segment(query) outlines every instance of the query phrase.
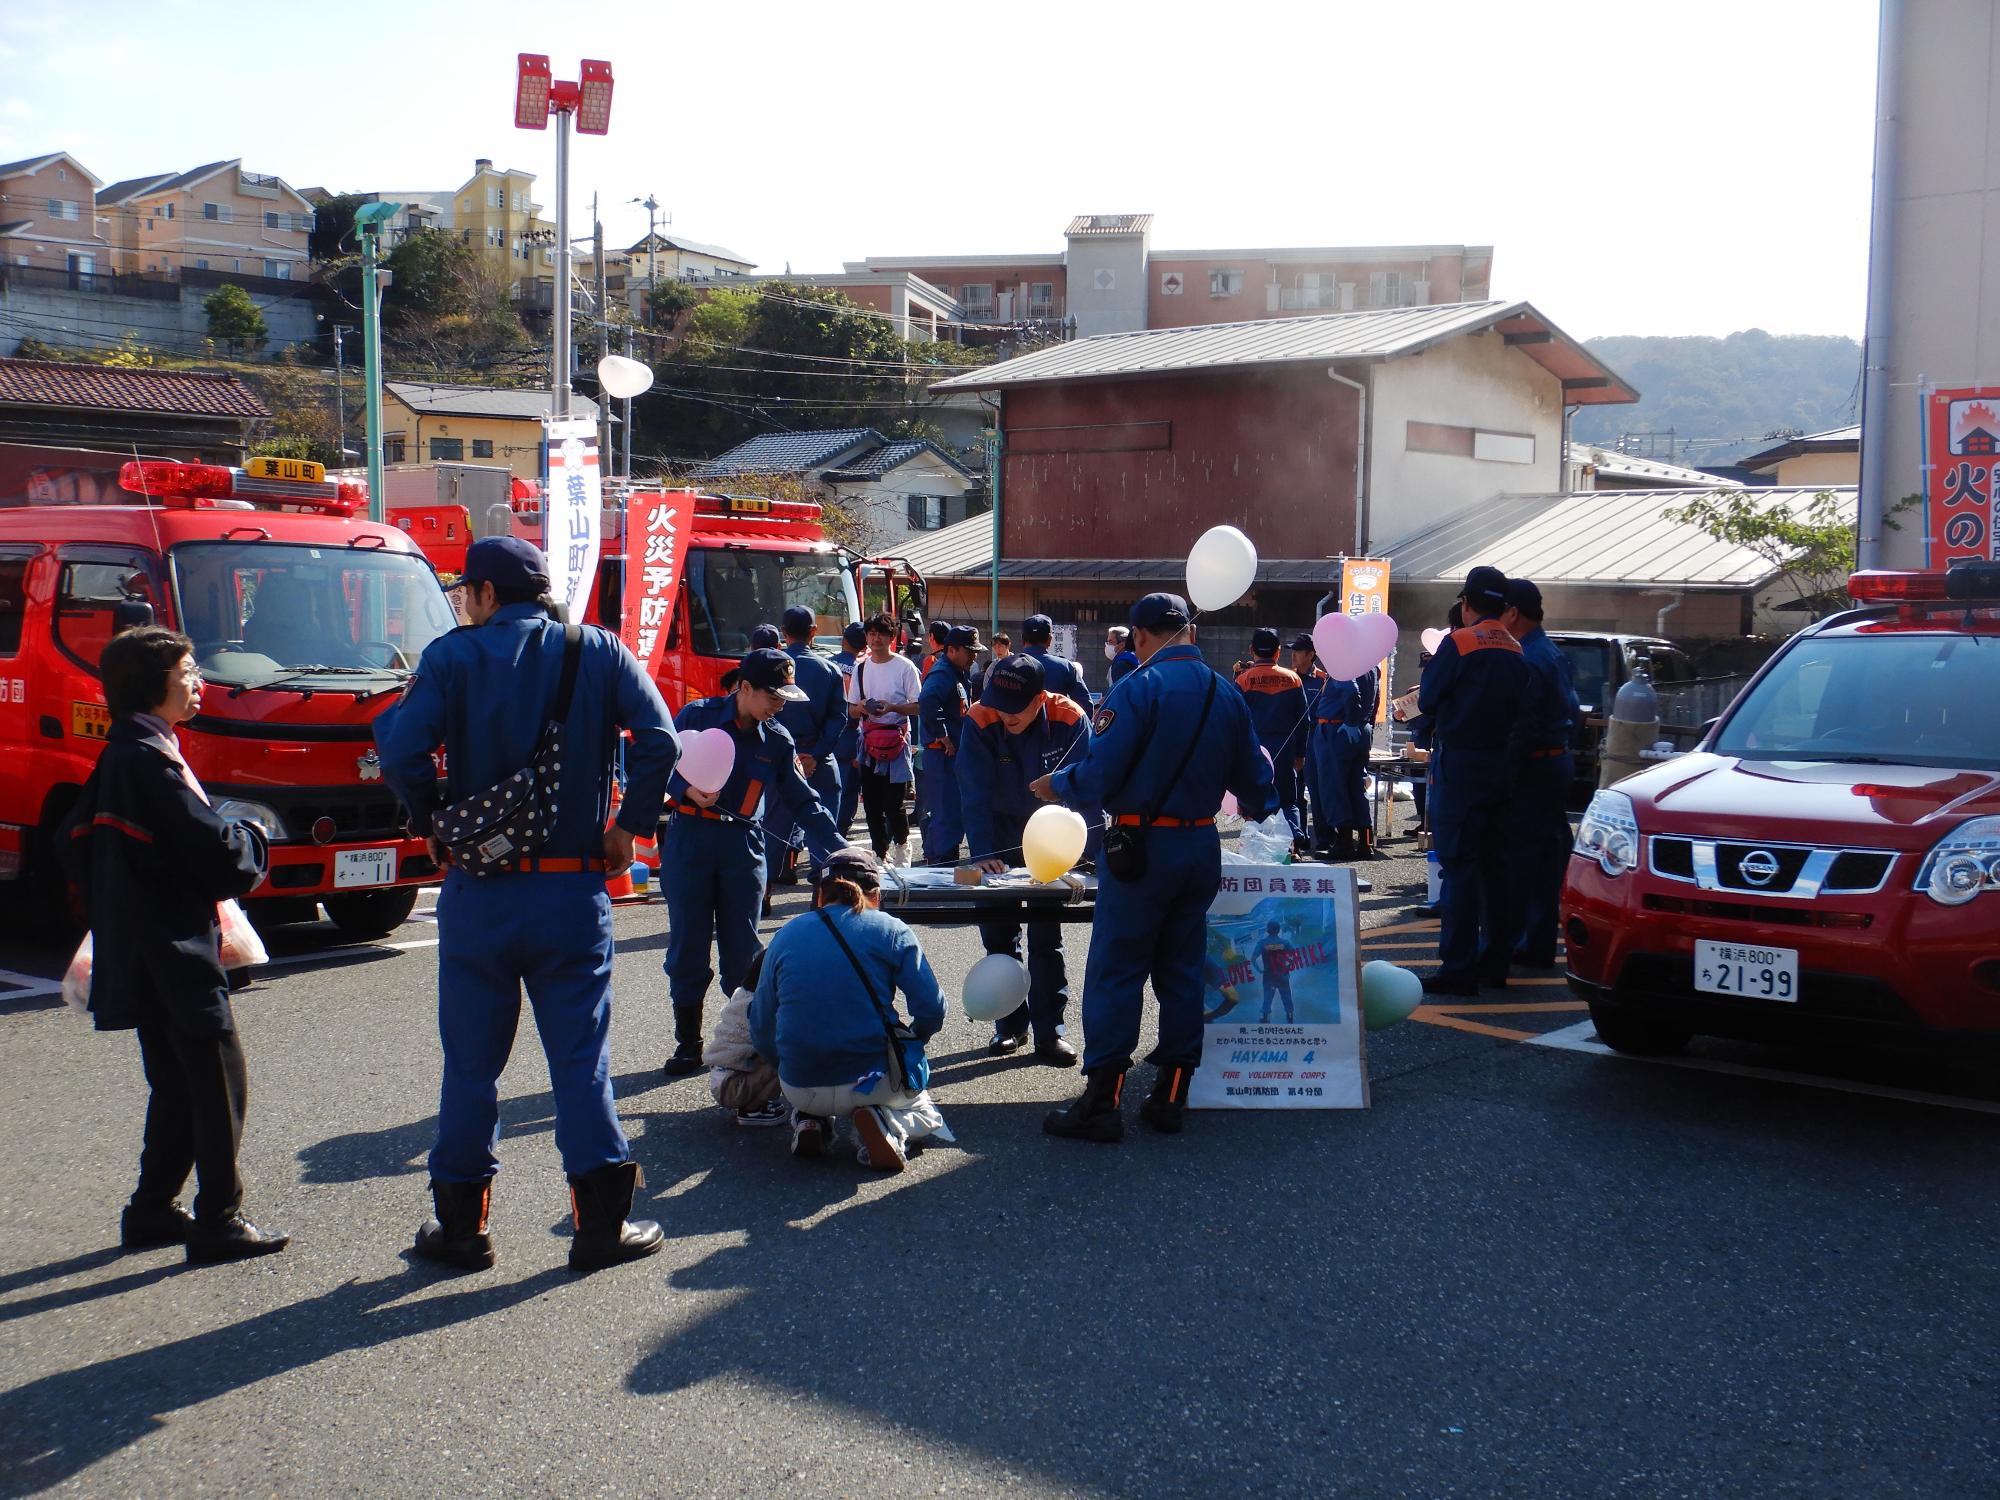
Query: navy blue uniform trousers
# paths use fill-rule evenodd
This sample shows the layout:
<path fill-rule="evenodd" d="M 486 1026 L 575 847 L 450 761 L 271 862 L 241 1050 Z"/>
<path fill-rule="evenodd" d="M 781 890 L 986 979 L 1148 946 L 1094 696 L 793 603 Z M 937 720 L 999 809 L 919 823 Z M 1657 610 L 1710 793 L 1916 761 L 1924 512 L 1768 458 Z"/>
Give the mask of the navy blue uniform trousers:
<path fill-rule="evenodd" d="M 1571 754 L 1531 757 L 1520 764 L 1509 809 L 1510 819 L 1508 838 L 1514 873 L 1508 887 L 1514 892 L 1513 953 L 1523 961 L 1539 966 L 1553 965 L 1558 946 L 1558 916 L 1560 892 L 1566 875 L 1574 834 L 1567 814 L 1567 794 L 1575 773 Z"/>
<path fill-rule="evenodd" d="M 1040 920 L 1023 923 L 1016 921 L 984 921 L 978 925 L 983 947 L 988 954 L 1003 953 L 1022 959 L 1021 929 L 1026 926 L 1026 965 L 1030 977 L 1029 1001 L 996 1023 L 997 1036 L 1022 1037 L 1032 1028 L 1037 1044 L 1056 1040 L 1069 1000 L 1062 923 Z M 989 855 L 1018 867 L 1024 860 L 1020 843 L 997 851 L 972 851 L 975 856 Z M 1020 839 L 1026 821 L 995 814 L 1000 836 Z"/>
<path fill-rule="evenodd" d="M 1512 756 L 1505 750 L 1436 750 L 1431 763 L 1430 817 L 1441 876 L 1440 978 L 1455 979 L 1503 977 L 1511 960 L 1516 935 L 1513 926 L 1516 906 L 1508 891 L 1512 872 L 1508 843 L 1511 798 L 1514 780 Z"/>
<path fill-rule="evenodd" d="M 439 1025 L 444 1057 L 437 1140 L 430 1157 L 431 1177 L 448 1182 L 479 1182 L 496 1175 L 499 1129 L 497 1082 L 514 1045 L 524 985 L 548 1065 L 555 1108 L 555 1140 L 566 1174 L 574 1176 L 626 1160 L 629 1154 L 612 1095 L 609 1054 L 613 933 L 604 876 L 595 872 L 472 876 L 454 868 L 446 876 L 438 903 L 439 963 Z"/>
<path fill-rule="evenodd" d="M 960 797 L 953 761 L 942 749 L 932 746 L 924 750 L 919 770 L 920 825 L 925 863 L 939 865 L 955 862 L 965 836 Z"/>
<path fill-rule="evenodd" d="M 711 946 L 719 955 L 721 980 L 726 993 L 739 987 L 757 946 L 765 878 L 764 833 L 754 825 L 678 812 L 669 818 L 661 849 L 662 882 L 668 910 L 668 945 L 664 960 L 678 1044 L 701 1045 L 703 1004 L 717 972 L 710 967 Z"/>
<path fill-rule="evenodd" d="M 1221 885 L 1220 837 L 1213 826 L 1147 829 L 1148 870 L 1138 881 L 1123 881 L 1101 865 L 1082 1004 L 1085 1039 L 1083 1071 L 1129 1069 L 1139 1042 L 1143 988 L 1149 977 L 1160 1008 L 1158 1045 L 1149 1060 L 1163 1067 L 1199 1067 L 1203 1043 L 1203 982 L 1207 913 Z"/>

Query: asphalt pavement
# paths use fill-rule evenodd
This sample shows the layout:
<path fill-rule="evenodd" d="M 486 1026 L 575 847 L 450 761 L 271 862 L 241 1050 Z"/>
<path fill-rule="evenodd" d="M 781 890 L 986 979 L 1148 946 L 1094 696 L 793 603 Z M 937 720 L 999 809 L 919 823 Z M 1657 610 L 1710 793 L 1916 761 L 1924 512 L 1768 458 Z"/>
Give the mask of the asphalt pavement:
<path fill-rule="evenodd" d="M 291 929 L 273 946 L 280 963 L 238 1001 L 253 1086 L 243 1157 L 253 1215 L 296 1234 L 288 1253 L 239 1266 L 188 1270 L 174 1253 L 117 1254 L 117 1212 L 130 1189 L 144 1094 L 131 1034 L 97 1034 L 36 986 L 65 956 L 15 935 L 0 944 L 0 1073 L 10 1145 L 0 1169 L 0 1494 L 753 1495 L 1984 1496 L 2000 1491 L 1992 1340 L 2000 1291 L 2000 1084 L 1964 1069 L 1703 1046 L 1677 1066 L 1601 1056 L 1556 974 L 1439 1010 L 1367 1039 L 1373 1108 L 1357 1113 L 1195 1113 L 1179 1138 L 1132 1130 L 1117 1148 L 1045 1139 L 1040 1115 L 1079 1087 L 1077 1074 L 984 1055 L 985 1029 L 955 1014 L 933 1048 L 935 1094 L 958 1139 L 885 1179 L 842 1159 L 795 1164 L 782 1131 L 740 1129 L 711 1105 L 700 1077 L 668 1082 L 661 906 L 619 908 L 615 1084 L 666 1252 L 580 1280 L 564 1270 L 567 1203 L 531 1021 L 505 1078 L 495 1271 L 459 1277 L 411 1260 L 437 1089 L 434 925 L 417 919 L 384 944 L 345 946 L 327 926 Z M 1369 866 L 1363 954 L 1420 962 L 1433 938 L 1416 909 L 1423 869 L 1404 841 Z M 950 994 L 980 951 L 971 930 L 926 929 L 923 940 Z M 1089 929 L 1070 928 L 1071 975 L 1080 982 Z"/>

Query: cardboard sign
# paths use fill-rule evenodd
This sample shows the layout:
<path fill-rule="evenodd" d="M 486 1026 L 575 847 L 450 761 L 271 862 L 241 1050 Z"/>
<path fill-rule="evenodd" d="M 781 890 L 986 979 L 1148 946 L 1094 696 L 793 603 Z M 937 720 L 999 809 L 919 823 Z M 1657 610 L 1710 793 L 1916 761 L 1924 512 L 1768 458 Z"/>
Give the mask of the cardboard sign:
<path fill-rule="evenodd" d="M 1190 1083 L 1189 1105 L 1198 1108 L 1275 1109 L 1367 1108 L 1368 1100 L 1359 989 L 1358 922 L 1354 871 L 1342 866 L 1224 864 L 1221 889 L 1207 915 L 1203 1062 Z"/>
<path fill-rule="evenodd" d="M 1926 565 L 1941 570 L 1956 558 L 2000 559 L 2000 537 L 1995 534 L 1995 466 L 2000 454 L 2000 388 L 1982 387 L 1931 391 L 1926 416 Z"/>

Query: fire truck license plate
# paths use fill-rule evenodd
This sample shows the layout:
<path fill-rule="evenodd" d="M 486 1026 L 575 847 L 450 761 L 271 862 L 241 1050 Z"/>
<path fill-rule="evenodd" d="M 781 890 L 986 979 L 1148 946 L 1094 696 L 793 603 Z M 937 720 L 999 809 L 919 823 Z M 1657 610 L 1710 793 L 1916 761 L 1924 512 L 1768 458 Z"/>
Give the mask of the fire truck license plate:
<path fill-rule="evenodd" d="M 1797 950 L 1696 940 L 1694 960 L 1694 988 L 1701 992 L 1791 1003 L 1799 999 Z"/>
<path fill-rule="evenodd" d="M 394 882 L 396 873 L 397 851 L 393 848 L 337 851 L 333 885 L 338 888 L 384 885 Z"/>

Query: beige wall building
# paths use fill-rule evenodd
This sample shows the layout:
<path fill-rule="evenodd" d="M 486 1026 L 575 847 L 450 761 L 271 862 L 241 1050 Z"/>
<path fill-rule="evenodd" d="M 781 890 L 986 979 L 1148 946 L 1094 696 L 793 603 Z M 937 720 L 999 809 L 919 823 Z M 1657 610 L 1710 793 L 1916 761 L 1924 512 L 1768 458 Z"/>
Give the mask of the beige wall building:
<path fill-rule="evenodd" d="M 66 152 L 58 152 L 0 165 L 0 255 L 8 266 L 88 275 L 111 270 L 110 247 L 96 209 L 96 194 L 102 182 Z"/>
<path fill-rule="evenodd" d="M 175 280 L 190 270 L 290 281 L 307 280 L 314 205 L 277 176 L 245 171 L 240 159 L 209 163 L 188 172 L 127 179 L 100 190 L 96 200 L 118 272 L 159 274 Z"/>
<path fill-rule="evenodd" d="M 551 395 L 547 390 L 428 384 L 391 381 L 384 384 L 383 421 L 384 462 L 389 463 L 420 462 L 484 463 L 507 466 L 518 479 L 539 479 L 543 419 L 550 411 Z M 572 416 L 596 420 L 598 407 L 588 398 L 578 393 L 572 397 Z"/>
<path fill-rule="evenodd" d="M 1837 487 L 1858 485 L 1860 470 L 1860 427 L 1855 425 L 1792 438 L 1741 460 L 1739 467 L 1768 476 L 1771 483 L 1781 487 L 1820 486 Z"/>

